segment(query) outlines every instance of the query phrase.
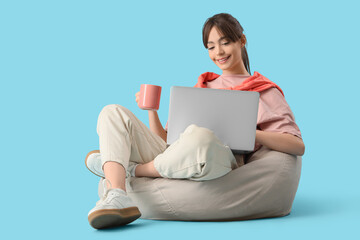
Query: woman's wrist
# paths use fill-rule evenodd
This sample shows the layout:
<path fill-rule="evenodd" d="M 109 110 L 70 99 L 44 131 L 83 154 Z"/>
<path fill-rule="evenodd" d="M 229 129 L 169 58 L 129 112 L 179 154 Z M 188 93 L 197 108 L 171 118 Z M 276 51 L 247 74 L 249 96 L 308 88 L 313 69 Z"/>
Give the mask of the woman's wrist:
<path fill-rule="evenodd" d="M 256 130 L 255 141 L 257 143 L 263 145 L 261 139 L 262 141 L 262 135 L 263 131 L 259 130 Z"/>
<path fill-rule="evenodd" d="M 267 132 L 259 130 L 256 130 L 256 133 L 255 142 L 262 145 L 274 150 L 301 156 L 304 154 L 305 148 L 305 147 L 301 139 L 297 137 L 290 134 L 277 132 Z"/>
<path fill-rule="evenodd" d="M 161 137 L 165 142 L 166 140 L 167 134 L 162 125 L 158 116 L 157 111 L 150 111 L 149 109 L 149 120 L 150 130 L 154 133 Z"/>

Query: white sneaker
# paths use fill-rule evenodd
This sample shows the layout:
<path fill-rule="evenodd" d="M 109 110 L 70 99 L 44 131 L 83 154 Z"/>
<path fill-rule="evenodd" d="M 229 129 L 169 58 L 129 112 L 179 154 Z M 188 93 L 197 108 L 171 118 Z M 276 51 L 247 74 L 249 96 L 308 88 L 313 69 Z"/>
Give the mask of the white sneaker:
<path fill-rule="evenodd" d="M 102 168 L 101 155 L 99 150 L 93 150 L 95 151 L 90 151 L 87 155 L 85 159 L 85 164 L 89 171 L 90 171 L 94 174 L 100 177 L 105 178 L 105 176 Z M 126 174 L 126 178 L 131 177 L 129 176 L 135 177 L 135 169 L 138 164 L 129 164 L 127 173 Z"/>
<path fill-rule="evenodd" d="M 85 164 L 89 171 L 100 177 L 106 178 L 105 177 L 102 167 L 101 159 L 101 155 L 99 150 L 95 150 L 88 153 L 85 159 Z"/>
<path fill-rule="evenodd" d="M 107 189 L 106 182 L 110 183 L 106 178 L 103 182 L 105 191 L 102 198 L 97 202 L 95 207 L 88 213 L 88 218 L 90 225 L 96 229 L 100 229 L 119 226 L 125 225 L 132 222 L 141 216 L 141 214 L 138 208 L 124 190 L 111 188 Z"/>

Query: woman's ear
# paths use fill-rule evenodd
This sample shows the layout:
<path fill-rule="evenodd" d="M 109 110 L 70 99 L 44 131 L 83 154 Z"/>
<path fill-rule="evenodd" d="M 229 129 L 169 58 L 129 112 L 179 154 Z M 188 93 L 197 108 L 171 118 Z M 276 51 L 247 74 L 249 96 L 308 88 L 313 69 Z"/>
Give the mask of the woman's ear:
<path fill-rule="evenodd" d="M 245 34 L 242 34 L 241 39 L 241 48 L 245 47 L 245 45 L 247 41 Z"/>

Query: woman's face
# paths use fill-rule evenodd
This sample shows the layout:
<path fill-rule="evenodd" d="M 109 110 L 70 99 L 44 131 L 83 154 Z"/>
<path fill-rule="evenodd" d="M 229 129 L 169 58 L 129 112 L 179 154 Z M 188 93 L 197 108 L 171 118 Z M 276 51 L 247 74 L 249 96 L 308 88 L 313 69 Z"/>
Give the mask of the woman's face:
<path fill-rule="evenodd" d="M 208 39 L 207 47 L 208 47 L 209 56 L 212 60 L 223 72 L 223 74 L 244 74 L 249 75 L 244 66 L 242 59 L 241 53 L 241 49 L 245 44 L 244 42 L 242 45 L 240 39 L 236 42 L 232 42 L 221 34 L 217 27 L 213 27 L 210 31 Z"/>

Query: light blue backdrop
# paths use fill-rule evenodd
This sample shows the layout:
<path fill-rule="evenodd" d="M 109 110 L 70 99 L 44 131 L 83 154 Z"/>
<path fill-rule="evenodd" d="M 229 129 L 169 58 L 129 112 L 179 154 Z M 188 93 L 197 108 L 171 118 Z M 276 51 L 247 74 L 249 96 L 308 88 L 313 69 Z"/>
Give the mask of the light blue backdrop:
<path fill-rule="evenodd" d="M 349 239 L 358 236 L 360 191 L 358 186 L 360 161 L 357 151 L 359 147 L 359 116 L 357 91 L 360 85 L 357 73 L 359 62 L 358 4 L 354 1 L 115 1 L 14 1 L 0 1 L 1 161 L 1 239 L 17 239 L 29 237 L 40 239 L 178 239 L 218 239 L 222 237 L 248 239 L 310 239 L 319 238 L 336 239 L 340 238 Z M 142 82 L 163 86 L 159 115 L 163 124 L 167 121 L 170 86 L 193 86 L 201 73 L 208 71 L 221 73 L 208 56 L 202 44 L 201 31 L 206 19 L 219 12 L 230 13 L 239 20 L 245 30 L 252 73 L 257 70 L 284 89 L 286 99 L 294 113 L 306 146 L 300 183 L 291 213 L 288 217 L 237 222 L 207 223 L 138 220 L 126 227 L 107 231 L 94 231 L 87 222 L 87 214 L 97 200 L 97 177 L 88 172 L 83 162 L 87 152 L 99 148 L 96 127 L 97 117 L 103 106 L 118 103 L 130 109 L 148 125 L 148 114 L 136 106 L 135 95 Z"/>

